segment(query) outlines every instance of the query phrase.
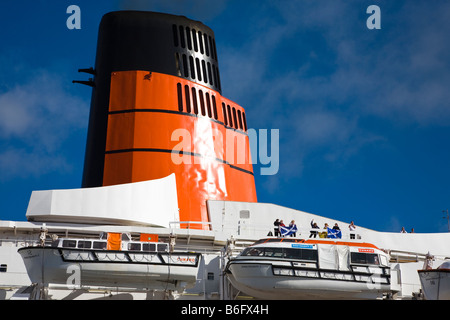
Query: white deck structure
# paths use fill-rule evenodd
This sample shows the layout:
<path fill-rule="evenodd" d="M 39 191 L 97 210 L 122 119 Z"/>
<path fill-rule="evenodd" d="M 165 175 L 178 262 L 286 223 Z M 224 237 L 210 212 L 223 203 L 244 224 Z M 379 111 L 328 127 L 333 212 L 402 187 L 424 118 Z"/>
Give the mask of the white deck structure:
<path fill-rule="evenodd" d="M 417 270 L 422 269 L 425 256 L 429 252 L 435 257 L 437 265 L 450 258 L 450 233 L 423 234 L 419 233 L 411 234 L 380 232 L 357 226 L 352 240 L 347 230 L 350 223 L 272 204 L 222 201 L 211 200 L 207 203 L 211 230 L 179 229 L 180 223 L 196 223 L 179 221 L 175 179 L 174 175 L 158 180 L 100 188 L 32 192 L 26 216 L 29 221 L 0 221 L 0 299 L 28 298 L 32 284 L 28 277 L 23 260 L 16 250 L 29 244 L 39 242 L 41 233 L 44 229 L 48 236 L 96 238 L 102 232 L 122 232 L 137 237 L 142 233 L 157 234 L 161 242 L 175 240 L 175 248 L 202 253 L 202 258 L 195 287 L 181 292 L 163 292 L 149 288 L 132 292 L 121 292 L 107 286 L 85 288 L 77 295 L 70 295 L 80 299 L 126 297 L 142 299 L 161 299 L 169 297 L 176 299 L 234 299 L 247 295 L 234 289 L 223 272 L 227 261 L 253 242 L 266 237 L 273 229 L 273 223 L 276 218 L 286 221 L 295 220 L 298 227 L 297 237 L 307 239 L 310 234 L 310 223 L 313 219 L 321 228 L 326 222 L 330 225 L 338 223 L 342 231 L 342 240 L 372 243 L 390 254 L 391 284 L 396 298 L 409 299 L 416 297 L 421 289 Z M 71 291 L 53 287 L 50 283 L 45 290 L 52 293 L 47 296 L 56 299 L 67 298 Z"/>

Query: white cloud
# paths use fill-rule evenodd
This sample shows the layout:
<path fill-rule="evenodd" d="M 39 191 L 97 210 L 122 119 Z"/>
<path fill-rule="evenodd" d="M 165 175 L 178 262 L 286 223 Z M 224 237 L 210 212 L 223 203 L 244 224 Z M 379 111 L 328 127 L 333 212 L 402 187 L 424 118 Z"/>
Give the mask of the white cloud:
<path fill-rule="evenodd" d="M 1 179 L 5 180 L 16 176 L 25 177 L 29 175 L 35 176 L 57 170 L 69 170 L 70 162 L 60 152 L 60 148 L 73 133 L 87 125 L 88 113 L 88 104 L 80 98 L 72 95 L 64 85 L 60 77 L 47 71 L 29 71 L 24 82 L 13 84 L 6 92 L 0 92 L 0 145 L 2 149 L 0 153 L 0 163 Z"/>
<path fill-rule="evenodd" d="M 361 148 L 376 143 L 388 143 L 381 134 L 363 126 L 364 120 L 381 121 L 394 127 L 400 123 L 405 126 L 416 126 L 447 125 L 450 120 L 450 92 L 447 87 L 450 82 L 450 44 L 447 40 L 450 32 L 450 26 L 447 22 L 450 4 L 445 2 L 434 3 L 424 2 L 410 3 L 400 6 L 386 2 L 380 4 L 383 19 L 381 30 L 367 30 L 365 8 L 355 2 L 334 1 L 308 1 L 274 2 L 259 9 L 254 16 L 243 19 L 260 25 L 242 25 L 248 29 L 242 29 L 242 42 L 220 48 L 224 95 L 234 100 L 246 109 L 250 126 L 262 128 L 279 128 L 281 140 L 280 174 L 290 177 L 299 177 L 309 155 L 319 152 L 324 161 L 339 163 L 358 153 Z M 289 50 L 295 50 L 293 59 L 282 61 L 283 56 L 289 57 Z M 260 30 L 259 36 L 252 36 L 250 31 Z M 258 19 L 266 9 L 265 16 L 272 18 Z M 300 43 L 293 43 L 293 38 Z"/>
<path fill-rule="evenodd" d="M 28 151 L 20 148 L 12 148 L 1 153 L 0 154 L 0 169 L 1 173 L 0 177 L 0 181 L 6 181 L 17 178 L 39 177 L 53 171 L 68 171 L 72 168 L 70 163 L 64 156 L 56 154 L 50 154 L 37 150 Z"/>

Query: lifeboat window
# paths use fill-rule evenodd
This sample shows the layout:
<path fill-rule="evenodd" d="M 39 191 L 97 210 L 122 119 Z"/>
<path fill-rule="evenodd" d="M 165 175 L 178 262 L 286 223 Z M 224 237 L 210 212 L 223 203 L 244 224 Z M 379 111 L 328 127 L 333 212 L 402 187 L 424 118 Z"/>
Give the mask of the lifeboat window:
<path fill-rule="evenodd" d="M 91 246 L 91 241 L 78 241 L 78 243 L 77 247 L 80 248 L 89 248 L 90 250 Z"/>
<path fill-rule="evenodd" d="M 262 248 L 246 248 L 242 253 L 243 256 L 263 256 L 264 252 L 264 249 Z"/>
<path fill-rule="evenodd" d="M 141 244 L 139 243 L 129 243 L 128 246 L 128 250 L 131 251 L 141 251 Z"/>
<path fill-rule="evenodd" d="M 296 259 L 300 260 L 317 261 L 318 257 L 317 250 L 303 249 L 279 248 L 256 248 L 252 247 L 244 250 L 241 256 L 260 256 L 278 258 Z"/>
<path fill-rule="evenodd" d="M 379 261 L 378 254 L 368 253 L 352 252 L 351 255 L 351 263 L 360 264 L 362 264 L 379 265 Z"/>
<path fill-rule="evenodd" d="M 158 251 L 158 252 L 162 252 L 167 251 L 168 245 L 164 243 L 165 244 L 159 244 L 157 245 Z"/>
<path fill-rule="evenodd" d="M 156 244 L 152 243 L 144 243 L 143 246 L 143 251 L 151 252 L 155 252 L 156 250 Z"/>
<path fill-rule="evenodd" d="M 318 255 L 316 250 L 302 250 L 302 259 L 305 260 L 318 260 Z"/>
<path fill-rule="evenodd" d="M 1 264 L 0 267 L 0 272 L 7 272 L 7 264 Z"/>
<path fill-rule="evenodd" d="M 316 261 L 318 256 L 317 254 L 317 250 L 303 249 L 294 249 L 286 248 L 285 251 L 285 258 L 293 259 L 308 260 Z"/>
<path fill-rule="evenodd" d="M 93 248 L 96 249 L 106 249 L 107 245 L 107 242 L 98 241 L 94 241 L 93 244 Z"/>
<path fill-rule="evenodd" d="M 282 257 L 283 255 L 283 248 L 265 248 L 264 252 L 264 256 L 269 257 Z"/>
<path fill-rule="evenodd" d="M 76 240 L 63 240 L 63 247 L 74 248 L 76 247 Z"/>

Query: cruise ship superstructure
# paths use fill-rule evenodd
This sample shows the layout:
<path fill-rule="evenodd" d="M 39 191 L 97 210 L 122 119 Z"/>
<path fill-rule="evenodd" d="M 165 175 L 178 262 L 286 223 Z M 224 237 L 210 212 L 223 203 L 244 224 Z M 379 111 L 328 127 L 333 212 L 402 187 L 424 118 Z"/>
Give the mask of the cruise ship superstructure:
<path fill-rule="evenodd" d="M 0 299 L 170 299 L 193 300 L 282 299 L 416 299 L 424 298 L 418 273 L 431 254 L 437 266 L 450 258 L 450 233 L 410 234 L 380 232 L 357 226 L 352 232 L 348 228 L 349 223 L 273 204 L 257 202 L 249 141 L 246 112 L 241 106 L 222 96 L 217 50 L 213 31 L 201 23 L 184 17 L 150 12 L 121 11 L 105 14 L 100 26 L 95 68 L 80 69 L 95 76 L 91 81 L 75 81 L 91 86 L 93 90 L 82 187 L 78 189 L 33 191 L 26 214 L 27 221 L 0 221 Z M 276 219 L 295 220 L 297 227 L 296 234 L 276 237 L 273 223 Z M 331 226 L 338 224 L 341 230 L 338 236 L 323 227 L 326 223 Z M 311 222 L 316 222 L 320 229 L 311 229 Z"/>

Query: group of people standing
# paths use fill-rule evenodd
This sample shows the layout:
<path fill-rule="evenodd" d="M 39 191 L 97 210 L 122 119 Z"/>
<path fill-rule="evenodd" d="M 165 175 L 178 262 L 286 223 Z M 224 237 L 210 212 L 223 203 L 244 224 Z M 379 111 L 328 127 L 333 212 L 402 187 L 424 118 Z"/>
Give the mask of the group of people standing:
<path fill-rule="evenodd" d="M 292 237 L 296 237 L 297 227 L 294 220 L 293 219 L 287 227 L 284 223 L 283 220 L 277 219 L 274 222 L 274 231 L 275 237 L 290 235 Z"/>
<path fill-rule="evenodd" d="M 407 233 L 407 232 L 403 226 L 400 232 L 401 233 Z M 412 228 L 410 233 L 415 233 L 414 228 Z"/>
<path fill-rule="evenodd" d="M 309 238 L 310 238 L 314 237 L 315 239 L 318 234 L 320 238 L 327 238 L 329 233 L 329 229 L 331 229 L 337 232 L 341 230 L 336 222 L 332 229 L 329 227 L 328 223 L 325 223 L 323 228 L 323 232 L 319 232 L 317 231 L 311 230 Z M 311 223 L 311 229 L 320 229 L 316 222 L 313 221 L 315 220 L 311 220 L 310 225 Z"/>
<path fill-rule="evenodd" d="M 288 235 L 295 237 L 297 231 L 297 227 L 294 220 L 292 220 L 288 227 L 284 224 L 283 220 L 277 219 L 274 222 L 274 233 L 275 237 L 285 236 L 285 233 L 281 231 L 290 230 L 292 231 Z M 341 234 L 340 233 L 340 229 L 337 223 L 331 228 L 329 227 L 328 223 L 325 223 L 322 232 L 317 231 L 315 230 L 311 230 L 309 238 L 316 237 L 318 234 L 320 238 L 328 238 L 330 228 L 334 232 Z M 349 226 L 350 235 L 350 239 L 355 239 L 355 236 L 354 232 L 356 228 L 352 220 Z M 311 225 L 311 229 L 316 229 L 320 229 L 316 222 L 312 219 L 310 223 Z"/>

